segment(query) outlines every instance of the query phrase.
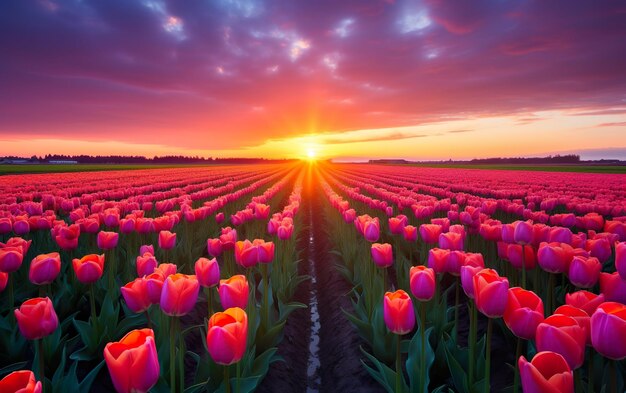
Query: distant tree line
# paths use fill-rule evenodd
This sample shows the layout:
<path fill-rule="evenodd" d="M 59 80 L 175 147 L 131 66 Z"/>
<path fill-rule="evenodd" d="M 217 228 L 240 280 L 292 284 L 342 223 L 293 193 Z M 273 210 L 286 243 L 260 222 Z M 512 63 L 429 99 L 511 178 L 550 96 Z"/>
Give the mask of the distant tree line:
<path fill-rule="evenodd" d="M 573 164 L 580 163 L 580 156 L 575 154 L 570 154 L 566 155 L 551 155 L 544 157 L 517 157 L 503 158 L 499 157 L 495 158 L 473 159 L 468 162 L 471 164 Z"/>
<path fill-rule="evenodd" d="M 81 164 L 208 164 L 223 163 L 227 164 L 238 163 L 244 163 L 248 164 L 274 162 L 284 162 L 292 160 L 280 159 L 250 158 L 215 158 L 211 157 L 207 158 L 196 156 L 171 155 L 161 156 L 157 156 L 150 158 L 143 156 L 102 155 L 93 156 L 89 155 L 70 155 L 48 154 L 44 156 L 21 157 L 15 156 L 10 156 L 0 157 L 0 159 L 11 160 L 26 160 L 33 163 L 44 163 L 52 161 L 74 161 Z"/>

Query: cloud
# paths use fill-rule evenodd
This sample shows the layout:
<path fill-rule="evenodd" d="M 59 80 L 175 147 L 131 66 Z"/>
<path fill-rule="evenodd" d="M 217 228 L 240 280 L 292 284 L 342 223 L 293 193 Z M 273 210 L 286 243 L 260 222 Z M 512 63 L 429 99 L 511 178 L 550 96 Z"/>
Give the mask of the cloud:
<path fill-rule="evenodd" d="M 343 137 L 331 137 L 322 139 L 321 143 L 326 145 L 339 144 L 359 143 L 364 142 L 368 142 L 387 141 L 409 139 L 427 137 L 432 135 L 422 134 L 410 134 L 399 132 L 392 132 L 381 135 L 350 138 L 350 137 L 341 138 Z"/>
<path fill-rule="evenodd" d="M 626 122 L 608 122 L 610 123 L 606 123 L 598 124 L 597 127 L 626 127 Z"/>

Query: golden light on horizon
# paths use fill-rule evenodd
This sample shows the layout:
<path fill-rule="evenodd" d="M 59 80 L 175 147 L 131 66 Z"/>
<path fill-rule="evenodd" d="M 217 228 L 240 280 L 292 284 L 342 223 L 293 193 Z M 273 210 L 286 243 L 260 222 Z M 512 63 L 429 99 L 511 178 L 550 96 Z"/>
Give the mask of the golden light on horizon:
<path fill-rule="evenodd" d="M 315 160 L 317 154 L 315 150 L 311 148 L 310 147 L 307 151 L 307 158 L 310 160 Z"/>

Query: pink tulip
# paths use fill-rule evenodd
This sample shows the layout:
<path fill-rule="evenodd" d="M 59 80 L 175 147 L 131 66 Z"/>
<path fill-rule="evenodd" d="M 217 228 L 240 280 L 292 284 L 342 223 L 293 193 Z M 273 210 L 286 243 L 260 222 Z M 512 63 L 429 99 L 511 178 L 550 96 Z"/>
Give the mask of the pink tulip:
<path fill-rule="evenodd" d="M 598 295 L 588 291 L 582 290 L 569 294 L 565 294 L 565 300 L 566 304 L 579 308 L 583 310 L 589 315 L 593 315 L 598 306 L 605 301 L 605 297 L 603 293 Z"/>
<path fill-rule="evenodd" d="M 414 308 L 410 297 L 404 290 L 398 290 L 394 292 L 386 292 L 384 296 L 384 320 L 387 327 L 392 333 L 401 335 L 409 333 L 414 327 L 416 322 Z"/>
<path fill-rule="evenodd" d="M 173 233 L 169 231 L 160 231 L 158 237 L 158 242 L 159 248 L 166 250 L 169 250 L 175 247 L 176 241 L 176 233 Z"/>
<path fill-rule="evenodd" d="M 36 285 L 45 285 L 54 281 L 60 272 L 61 266 L 61 262 L 59 253 L 54 252 L 47 254 L 40 254 L 32 260 L 29 271 L 29 280 Z"/>
<path fill-rule="evenodd" d="M 600 280 L 600 289 L 601 293 L 605 296 L 606 301 L 611 302 L 618 302 L 626 305 L 626 280 L 623 280 L 620 275 L 616 272 L 611 274 L 602 272 L 604 273 L 600 273 L 599 282 Z"/>
<path fill-rule="evenodd" d="M 385 268 L 393 265 L 393 253 L 392 246 L 387 243 L 382 244 L 378 243 L 374 243 L 371 247 L 371 253 L 372 259 L 377 266 L 381 268 Z"/>
<path fill-rule="evenodd" d="M 160 302 L 161 311 L 170 316 L 181 316 L 186 314 L 192 310 L 196 303 L 199 292 L 199 283 L 195 276 L 177 273 L 169 276 L 165 279 L 162 290 Z"/>
<path fill-rule="evenodd" d="M 220 270 L 219 265 L 216 259 L 199 258 L 195 264 L 195 273 L 199 283 L 203 287 L 207 287 L 207 288 L 215 286 L 219 284 L 220 276 Z"/>
<path fill-rule="evenodd" d="M 594 257 L 585 258 L 585 257 L 576 256 L 571 261 L 568 274 L 570 282 L 576 286 L 582 288 L 590 288 L 595 285 L 599 278 L 600 271 L 602 267 L 598 259 Z"/>
<path fill-rule="evenodd" d="M 422 265 L 414 266 L 410 269 L 410 286 L 412 294 L 420 301 L 430 301 L 434 295 L 436 288 L 436 279 L 434 270 Z"/>
<path fill-rule="evenodd" d="M 113 249 L 117 246 L 119 238 L 119 234 L 117 232 L 113 232 L 99 231 L 97 237 L 97 244 L 99 249 L 105 250 L 109 250 Z"/>

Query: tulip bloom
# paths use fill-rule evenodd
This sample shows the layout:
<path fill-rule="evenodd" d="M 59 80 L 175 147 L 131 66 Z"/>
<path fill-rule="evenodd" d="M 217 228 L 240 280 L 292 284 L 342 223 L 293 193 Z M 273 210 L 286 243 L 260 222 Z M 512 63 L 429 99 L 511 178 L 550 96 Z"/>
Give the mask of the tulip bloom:
<path fill-rule="evenodd" d="M 42 254 L 34 258 L 31 263 L 29 273 L 29 280 L 36 285 L 43 285 L 48 284 L 55 280 L 60 272 L 61 266 L 61 262 L 59 253 L 54 252 L 47 254 Z"/>
<path fill-rule="evenodd" d="M 21 370 L 19 371 L 15 371 L 9 374 L 0 380 L 0 391 L 10 393 L 10 392 L 21 393 L 42 393 L 42 383 L 36 380 L 34 373 L 29 370 Z"/>
<path fill-rule="evenodd" d="M 207 287 L 207 288 L 215 286 L 219 283 L 220 277 L 220 270 L 219 265 L 216 259 L 199 258 L 195 264 L 195 273 L 199 283 L 203 287 Z"/>
<path fill-rule="evenodd" d="M 175 264 L 169 263 L 160 263 L 154 271 L 154 273 L 159 273 L 163 276 L 163 280 L 167 279 L 169 276 L 177 273 L 177 267 Z"/>
<path fill-rule="evenodd" d="M 271 263 L 274 259 L 275 249 L 275 245 L 272 241 L 266 242 L 261 239 L 254 239 L 253 244 L 257 247 L 258 253 L 258 263 L 265 264 Z"/>
<path fill-rule="evenodd" d="M 5 247 L 0 249 L 0 271 L 2 272 L 9 273 L 17 271 L 21 267 L 23 260 L 23 256 L 24 254 L 22 248 L 18 247 Z"/>
<path fill-rule="evenodd" d="M 367 241 L 371 242 L 375 242 L 379 239 L 380 235 L 380 226 L 378 218 L 374 218 L 363 223 L 363 235 Z"/>
<path fill-rule="evenodd" d="M 626 280 L 626 241 L 618 243 L 615 244 L 615 266 L 622 279 Z"/>
<path fill-rule="evenodd" d="M 626 342 L 624 338 L 626 334 L 626 306 L 622 304 L 614 302 L 605 302 L 599 306 L 591 318 L 591 338 L 593 347 L 605 357 L 615 360 L 620 360 L 626 358 Z"/>
<path fill-rule="evenodd" d="M 160 304 L 162 289 L 165 279 L 161 272 L 156 272 L 144 277 L 146 284 L 146 290 L 148 298 L 151 304 Z"/>
<path fill-rule="evenodd" d="M 590 288 L 594 286 L 598 280 L 602 266 L 598 259 L 594 257 L 588 257 L 576 256 L 571 261 L 568 274 L 570 282 L 576 286 L 582 288 Z"/>
<path fill-rule="evenodd" d="M 406 226 L 407 220 L 406 216 L 402 217 L 390 217 L 388 220 L 388 224 L 391 234 L 397 235 L 402 233 L 403 232 L 403 228 Z"/>
<path fill-rule="evenodd" d="M 454 250 L 463 250 L 464 246 L 464 238 L 462 234 L 453 232 L 448 232 L 446 233 L 441 233 L 439 236 L 439 248 L 443 249 Z"/>
<path fill-rule="evenodd" d="M 544 351 L 536 354 L 530 363 L 522 355 L 518 362 L 523 392 L 528 393 L 574 393 L 574 383 L 572 371 L 563 356 L 557 353 L 549 351 Z"/>
<path fill-rule="evenodd" d="M 514 228 L 513 238 L 514 242 L 520 244 L 524 245 L 531 244 L 533 240 L 533 226 L 531 221 L 518 221 Z"/>
<path fill-rule="evenodd" d="M 248 321 L 246 312 L 243 309 L 236 307 L 226 309 L 224 312 L 217 312 L 209 319 L 206 340 L 208 352 L 215 363 L 223 365 L 229 365 L 238 362 L 245 355 L 248 330 Z"/>
<path fill-rule="evenodd" d="M 280 240 L 286 240 L 290 238 L 292 236 L 294 228 L 292 223 L 288 221 L 287 222 L 283 221 L 279 227 L 277 229 L 277 235 Z"/>
<path fill-rule="evenodd" d="M 73 268 L 79 281 L 84 284 L 90 284 L 95 282 L 101 278 L 103 273 L 105 259 L 104 254 L 99 255 L 95 254 L 89 254 L 80 259 L 73 259 Z"/>
<path fill-rule="evenodd" d="M 565 315 L 570 317 L 574 319 L 583 329 L 585 333 L 586 341 L 586 346 L 591 346 L 590 325 L 590 315 L 583 310 L 570 305 L 562 305 L 555 310 L 553 314 Z"/>
<path fill-rule="evenodd" d="M 105 250 L 109 250 L 113 249 L 117 246 L 119 238 L 119 233 L 115 232 L 100 231 L 97 236 L 97 245 L 99 249 Z"/>
<path fill-rule="evenodd" d="M 417 239 L 417 228 L 414 226 L 410 225 L 406 225 L 403 229 L 403 235 L 405 240 L 411 242 L 415 242 Z"/>
<path fill-rule="evenodd" d="M 404 290 L 398 290 L 394 292 L 386 292 L 384 296 L 384 320 L 387 327 L 392 333 L 402 335 L 410 332 L 414 327 L 416 323 L 414 308 L 410 297 Z"/>
<path fill-rule="evenodd" d="M 221 234 L 219 238 L 222 244 L 222 250 L 230 250 L 234 249 L 235 243 L 237 240 L 237 233 L 236 229 L 232 229 L 231 227 L 226 227 L 221 230 Z"/>
<path fill-rule="evenodd" d="M 258 249 L 254 244 L 247 239 L 243 241 L 237 241 L 235 244 L 235 250 L 234 250 L 236 262 L 243 267 L 248 268 L 255 266 L 258 262 Z"/>
<path fill-rule="evenodd" d="M 176 243 L 176 233 L 173 233 L 169 231 L 160 231 L 158 237 L 158 242 L 159 248 L 166 250 L 171 250 L 169 249 L 175 248 L 174 247 Z"/>
<path fill-rule="evenodd" d="M 602 293 L 598 295 L 588 291 L 583 290 L 568 294 L 565 295 L 565 300 L 566 304 L 579 308 L 583 310 L 589 315 L 593 315 L 599 305 L 605 301 L 605 297 Z"/>
<path fill-rule="evenodd" d="M 152 303 L 149 295 L 147 286 L 148 282 L 144 277 L 136 279 L 133 281 L 120 288 L 123 297 L 129 309 L 137 314 L 148 309 Z"/>
<path fill-rule="evenodd" d="M 427 301 L 431 300 L 435 293 L 436 287 L 436 279 L 434 270 L 422 265 L 410 267 L 410 288 L 413 295 L 420 301 Z"/>
<path fill-rule="evenodd" d="M 249 288 L 247 280 L 244 275 L 236 275 L 224 280 L 220 280 L 220 284 L 218 290 L 221 303 L 224 309 L 235 307 L 245 309 L 248 302 Z"/>
<path fill-rule="evenodd" d="M 211 239 L 207 239 L 207 248 L 208 254 L 214 257 L 216 257 L 222 254 L 222 243 L 220 239 L 218 238 L 209 238 Z"/>
<path fill-rule="evenodd" d="M 616 272 L 611 274 L 607 273 L 600 273 L 600 290 L 602 294 L 604 294 L 606 301 L 611 302 L 618 302 L 626 305 L 626 281 L 622 279 L 620 275 Z"/>
<path fill-rule="evenodd" d="M 143 255 L 147 253 L 153 255 L 155 254 L 153 245 L 141 245 L 139 251 L 139 255 Z"/>
<path fill-rule="evenodd" d="M 160 301 L 160 306 L 163 312 L 170 316 L 181 316 L 187 314 L 195 306 L 199 292 L 199 283 L 196 277 L 192 275 L 186 275 L 178 273 L 169 276 L 165 279 L 162 290 Z"/>
<path fill-rule="evenodd" d="M 225 216 L 223 212 L 222 212 L 215 214 L 215 220 L 218 225 L 225 221 Z"/>
<path fill-rule="evenodd" d="M 547 318 L 538 325 L 536 332 L 536 343 L 537 351 L 551 351 L 559 353 L 564 357 L 571 369 L 575 369 L 579 367 L 583 364 L 586 340 L 586 334 L 584 330 L 574 318 L 564 315 L 556 314 Z"/>
<path fill-rule="evenodd" d="M 434 224 L 422 224 L 419 228 L 419 232 L 420 236 L 424 243 L 430 244 L 434 244 L 438 242 L 439 237 L 442 233 L 442 226 Z"/>
<path fill-rule="evenodd" d="M 378 243 L 374 243 L 371 247 L 371 253 L 372 259 L 377 266 L 381 268 L 385 268 L 393 265 L 393 253 L 392 246 L 387 243 L 382 244 Z"/>
<path fill-rule="evenodd" d="M 514 267 L 521 270 L 524 266 L 526 270 L 530 270 L 536 268 L 536 260 L 533 248 L 530 246 L 524 246 L 517 244 L 509 244 L 507 248 L 507 258 Z M 523 255 L 521 254 L 523 249 Z"/>
<path fill-rule="evenodd" d="M 528 340 L 534 339 L 537 326 L 544 320 L 544 309 L 542 299 L 532 291 L 517 287 L 508 289 L 508 299 L 506 309 L 503 316 L 505 323 L 510 330 L 518 337 Z"/>
<path fill-rule="evenodd" d="M 26 339 L 31 340 L 40 339 L 49 335 L 55 331 L 58 326 L 58 319 L 51 300 L 47 297 L 43 298 L 35 298 L 27 300 L 19 308 L 14 310 L 15 315 L 20 332 Z"/>
<path fill-rule="evenodd" d="M 156 347 L 154 332 L 150 329 L 140 329 L 131 331 L 127 334 L 118 342 L 111 342 L 106 345 L 104 351 L 104 356 L 111 379 L 116 390 L 120 393 L 144 393 L 149 391 L 157 382 L 160 374 L 160 367 Z"/>
<path fill-rule="evenodd" d="M 437 248 L 429 249 L 428 260 L 428 267 L 432 269 L 437 273 L 443 273 L 447 271 L 449 256 L 450 258 L 450 250 Z"/>
<path fill-rule="evenodd" d="M 570 261 L 572 257 L 565 248 L 561 247 L 561 243 L 550 243 L 542 242 L 539 247 L 537 253 L 537 262 L 543 270 L 552 273 L 564 273 L 568 271 Z"/>
<path fill-rule="evenodd" d="M 474 275 L 473 279 L 474 291 L 474 300 L 479 311 L 490 318 L 495 318 L 503 316 L 508 302 L 508 294 L 509 284 L 508 279 L 504 277 L 500 277 L 496 271 L 492 269 L 484 269 Z"/>
<path fill-rule="evenodd" d="M 154 255 L 147 252 L 142 255 L 136 257 L 136 268 L 138 277 L 142 277 L 153 273 L 158 265 L 158 262 Z"/>

